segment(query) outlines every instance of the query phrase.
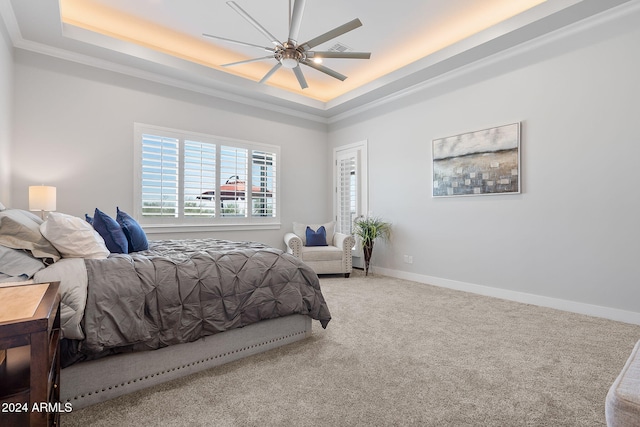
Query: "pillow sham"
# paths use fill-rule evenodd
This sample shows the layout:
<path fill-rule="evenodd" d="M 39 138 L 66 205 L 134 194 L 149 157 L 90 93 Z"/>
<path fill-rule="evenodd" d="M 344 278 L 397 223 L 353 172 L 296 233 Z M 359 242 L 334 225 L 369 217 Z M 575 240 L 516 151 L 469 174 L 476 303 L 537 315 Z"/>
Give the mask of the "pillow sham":
<path fill-rule="evenodd" d="M 6 209 L 6 208 L 1 202 L 0 204 L 0 211 L 2 211 Z"/>
<path fill-rule="evenodd" d="M 129 215 L 121 210 L 117 206 L 117 215 L 116 220 L 121 227 L 127 239 L 129 248 L 129 252 L 135 252 L 147 250 L 149 249 L 148 239 L 144 231 L 137 221 Z"/>
<path fill-rule="evenodd" d="M 306 247 L 317 246 L 327 246 L 326 231 L 324 226 L 321 226 L 315 231 L 308 226 L 306 228 Z"/>
<path fill-rule="evenodd" d="M 40 226 L 43 221 L 38 217 L 30 212 L 18 209 L 7 209 L 0 212 L 0 245 L 14 249 L 22 249 L 30 251 L 34 257 L 42 259 L 46 264 L 50 264 L 60 259 L 60 254 L 56 249 L 42 234 L 40 230 Z"/>
<path fill-rule="evenodd" d="M 3 246 L 0 246 L 0 273 L 16 278 L 20 277 L 24 280 L 31 278 L 34 274 L 45 267 L 45 266 L 41 260 L 33 257 L 27 252 L 23 250 L 14 249 Z"/>
<path fill-rule="evenodd" d="M 307 246 L 306 239 L 306 227 L 308 226 L 312 228 L 313 230 L 317 230 L 320 226 L 325 226 L 327 245 L 332 245 L 335 231 L 335 220 L 327 223 L 321 224 L 306 224 L 294 222 L 293 225 L 293 233 L 300 237 L 304 246 Z"/>
<path fill-rule="evenodd" d="M 128 242 L 125 234 L 118 222 L 97 208 L 96 207 L 93 219 L 93 227 L 100 235 L 104 240 L 106 246 L 111 253 L 120 253 L 125 254 L 129 253 Z"/>
<path fill-rule="evenodd" d="M 93 227 L 84 220 L 80 218 L 65 214 L 54 212 L 50 212 L 46 221 L 39 227 L 42 233 L 56 248 L 64 258 L 79 258 L 102 259 L 107 258 L 110 252 L 107 248 L 103 239 Z"/>

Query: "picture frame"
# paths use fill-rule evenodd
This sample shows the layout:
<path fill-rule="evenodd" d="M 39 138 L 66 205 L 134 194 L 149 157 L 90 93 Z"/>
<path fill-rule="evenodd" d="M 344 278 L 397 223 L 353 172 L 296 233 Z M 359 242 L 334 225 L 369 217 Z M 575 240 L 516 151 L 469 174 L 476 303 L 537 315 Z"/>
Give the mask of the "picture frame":
<path fill-rule="evenodd" d="M 521 190 L 520 131 L 520 122 L 509 124 L 432 140 L 432 197 L 438 197 L 519 194 Z"/>

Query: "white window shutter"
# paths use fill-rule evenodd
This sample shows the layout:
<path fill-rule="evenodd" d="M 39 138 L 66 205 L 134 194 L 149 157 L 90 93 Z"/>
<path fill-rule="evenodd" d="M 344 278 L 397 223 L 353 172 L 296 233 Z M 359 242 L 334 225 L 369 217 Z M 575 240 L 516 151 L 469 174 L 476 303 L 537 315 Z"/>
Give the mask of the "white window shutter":
<path fill-rule="evenodd" d="M 221 216 L 226 217 L 231 216 L 247 217 L 247 189 L 248 173 L 248 150 L 244 148 L 233 147 L 229 146 L 221 146 L 220 172 L 221 180 L 220 188 Z"/>
<path fill-rule="evenodd" d="M 339 156 L 337 168 L 338 175 L 337 184 L 337 228 L 341 233 L 352 234 L 353 222 L 357 213 L 357 190 L 358 186 L 357 177 L 357 153 L 350 153 L 347 155 Z"/>
<path fill-rule="evenodd" d="M 143 134 L 142 139 L 142 180 L 141 184 L 142 190 L 142 215 L 150 217 L 177 217 L 179 212 L 178 206 L 179 190 L 179 139 Z"/>
<path fill-rule="evenodd" d="M 252 207 L 252 216 L 261 217 L 276 217 L 276 202 L 278 195 L 276 194 L 277 182 L 277 173 L 276 154 L 271 152 L 253 150 L 252 155 L 252 185 L 251 189 Z"/>
<path fill-rule="evenodd" d="M 184 211 L 184 215 L 188 217 L 215 217 L 216 209 L 216 200 L 215 196 L 216 182 L 216 144 L 186 140 L 184 144 L 184 184 L 183 188 L 184 194 L 183 203 Z"/>
<path fill-rule="evenodd" d="M 278 190 L 279 186 L 277 160 L 280 155 L 280 148 L 275 145 L 226 138 L 135 123 L 135 135 L 134 158 L 137 165 L 134 206 L 137 217 L 143 226 L 171 229 L 188 225 L 193 231 L 214 227 L 229 229 L 275 229 L 280 227 Z"/>

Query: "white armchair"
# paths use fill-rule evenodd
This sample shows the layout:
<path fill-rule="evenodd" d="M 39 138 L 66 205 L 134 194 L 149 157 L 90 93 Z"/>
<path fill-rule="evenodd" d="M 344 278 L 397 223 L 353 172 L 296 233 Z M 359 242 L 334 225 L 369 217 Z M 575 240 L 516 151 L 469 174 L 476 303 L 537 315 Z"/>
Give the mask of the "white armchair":
<path fill-rule="evenodd" d="M 283 237 L 287 247 L 287 252 L 300 259 L 308 265 L 318 274 L 343 274 L 347 279 L 352 271 L 352 249 L 355 244 L 355 240 L 353 236 L 341 233 L 334 232 L 335 228 L 335 222 L 323 224 L 309 224 L 293 223 L 293 232 L 288 233 Z M 306 246 L 306 227 L 309 226 L 313 231 L 317 231 L 320 226 L 324 226 L 326 231 L 326 236 L 327 246 Z"/>

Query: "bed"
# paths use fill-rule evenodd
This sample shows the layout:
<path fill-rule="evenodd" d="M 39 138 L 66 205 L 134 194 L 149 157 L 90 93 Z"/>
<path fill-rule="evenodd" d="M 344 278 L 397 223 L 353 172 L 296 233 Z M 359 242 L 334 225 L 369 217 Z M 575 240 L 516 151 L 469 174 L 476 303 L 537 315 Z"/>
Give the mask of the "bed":
<path fill-rule="evenodd" d="M 280 250 L 255 242 L 235 242 L 213 239 L 163 240 L 148 242 L 146 249 L 129 253 L 115 253 L 105 250 L 109 236 L 103 238 L 88 222 L 68 215 L 52 213 L 45 222 L 26 211 L 7 210 L 0 212 L 0 281 L 30 279 L 36 282 L 60 281 L 63 367 L 61 374 L 61 401 L 72 403 L 74 409 L 82 407 L 306 338 L 311 333 L 311 319 L 316 319 L 325 328 L 331 317 L 314 271 L 300 260 Z M 19 268 L 7 269 L 9 257 L 24 256 L 21 276 L 15 276 Z M 39 269 L 32 259 L 43 264 Z"/>

